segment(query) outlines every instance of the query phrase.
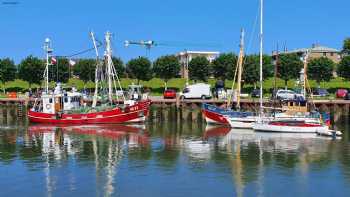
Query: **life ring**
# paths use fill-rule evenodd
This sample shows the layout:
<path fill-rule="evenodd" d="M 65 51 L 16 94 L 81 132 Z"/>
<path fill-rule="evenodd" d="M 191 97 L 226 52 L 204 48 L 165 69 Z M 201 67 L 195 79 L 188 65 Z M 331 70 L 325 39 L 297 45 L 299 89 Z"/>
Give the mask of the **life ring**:
<path fill-rule="evenodd" d="M 46 104 L 46 109 L 50 109 L 51 107 L 51 105 L 50 104 Z"/>

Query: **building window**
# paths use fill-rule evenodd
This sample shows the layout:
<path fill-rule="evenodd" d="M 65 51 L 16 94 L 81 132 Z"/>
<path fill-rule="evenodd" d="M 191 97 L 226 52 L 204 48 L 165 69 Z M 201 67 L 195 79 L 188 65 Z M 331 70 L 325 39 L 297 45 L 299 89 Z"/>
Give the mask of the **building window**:
<path fill-rule="evenodd" d="M 334 56 L 334 53 L 332 52 L 331 51 L 330 56 Z"/>
<path fill-rule="evenodd" d="M 323 56 L 326 57 L 327 55 L 327 53 L 325 52 L 323 52 Z"/>

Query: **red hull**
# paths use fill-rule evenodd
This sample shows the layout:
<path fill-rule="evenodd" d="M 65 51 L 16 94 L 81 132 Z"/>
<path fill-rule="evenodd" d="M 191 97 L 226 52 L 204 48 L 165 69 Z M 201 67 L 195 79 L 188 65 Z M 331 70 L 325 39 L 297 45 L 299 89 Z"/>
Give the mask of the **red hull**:
<path fill-rule="evenodd" d="M 138 103 L 132 106 L 127 107 L 123 110 L 118 107 L 111 110 L 100 112 L 80 114 L 62 114 L 61 117 L 57 117 L 56 114 L 51 114 L 33 111 L 29 110 L 28 113 L 29 121 L 36 123 L 59 124 L 103 124 L 135 122 L 140 122 L 144 121 L 145 117 L 147 117 L 149 112 L 149 108 L 151 101 L 147 100 L 147 101 L 138 102 Z"/>
<path fill-rule="evenodd" d="M 210 123 L 220 124 L 229 125 L 229 123 L 226 118 L 222 115 L 218 113 L 213 112 L 203 109 L 202 112 L 207 121 L 210 121 Z"/>
<path fill-rule="evenodd" d="M 231 131 L 231 128 L 229 127 L 222 126 L 220 127 L 214 127 L 209 129 L 205 131 L 204 135 L 204 139 L 207 139 L 212 137 L 216 137 L 225 136 Z"/>

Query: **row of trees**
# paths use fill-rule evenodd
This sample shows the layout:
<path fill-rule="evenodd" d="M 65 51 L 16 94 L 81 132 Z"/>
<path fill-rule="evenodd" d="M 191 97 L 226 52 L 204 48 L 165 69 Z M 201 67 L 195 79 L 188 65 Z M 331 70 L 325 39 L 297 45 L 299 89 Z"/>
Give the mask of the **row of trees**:
<path fill-rule="evenodd" d="M 124 77 L 133 78 L 138 80 L 148 80 L 155 76 L 162 79 L 166 82 L 172 78 L 178 77 L 180 72 L 180 63 L 176 57 L 172 55 L 168 55 L 157 58 L 153 63 L 148 58 L 140 57 L 132 59 L 125 64 L 120 58 L 113 57 L 113 62 L 120 78 Z M 204 57 L 197 57 L 192 59 L 189 63 L 189 77 L 193 80 L 207 81 L 208 77 L 212 76 L 218 79 L 233 79 L 233 77 L 237 61 L 237 55 L 230 53 L 223 53 L 211 63 Z M 30 56 L 21 61 L 17 66 L 13 61 L 8 58 L 0 60 L 0 81 L 5 82 L 13 80 L 17 78 L 27 81 L 31 84 L 40 84 L 43 77 L 45 62 L 37 57 Z M 313 59 L 308 62 L 308 67 L 307 71 L 309 79 L 315 80 L 319 83 L 322 81 L 329 81 L 333 76 L 333 71 L 337 68 L 338 75 L 346 79 L 350 79 L 350 56 L 348 55 L 350 51 L 350 39 L 345 39 L 343 49 L 343 56 L 341 62 L 337 65 L 331 60 L 325 57 Z M 74 66 L 70 67 L 68 59 L 60 58 L 56 65 L 50 65 L 49 78 L 55 81 L 67 82 L 71 74 L 75 75 L 85 82 L 94 80 L 96 59 L 80 59 Z M 284 80 L 287 85 L 287 80 L 298 79 L 300 70 L 303 68 L 303 63 L 297 54 L 289 53 L 291 54 L 281 54 L 278 58 L 278 77 Z M 258 55 L 247 55 L 244 60 L 243 77 L 242 75 L 243 83 L 256 84 L 259 80 L 259 69 L 260 59 Z M 268 78 L 274 76 L 274 68 L 271 56 L 263 55 L 263 70 L 264 78 Z"/>

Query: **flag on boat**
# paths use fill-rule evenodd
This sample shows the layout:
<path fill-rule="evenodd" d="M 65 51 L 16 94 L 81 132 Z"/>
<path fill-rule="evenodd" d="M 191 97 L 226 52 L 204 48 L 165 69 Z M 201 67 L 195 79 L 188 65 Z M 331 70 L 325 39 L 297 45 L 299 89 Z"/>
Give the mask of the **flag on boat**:
<path fill-rule="evenodd" d="M 70 59 L 69 61 L 69 65 L 72 66 L 73 66 L 77 63 L 76 62 Z"/>
<path fill-rule="evenodd" d="M 57 59 L 55 57 L 51 57 L 51 64 L 53 65 L 57 64 Z"/>
<path fill-rule="evenodd" d="M 327 126 L 330 126 L 331 124 L 330 114 L 326 112 L 325 112 L 321 114 L 322 120 Z"/>

